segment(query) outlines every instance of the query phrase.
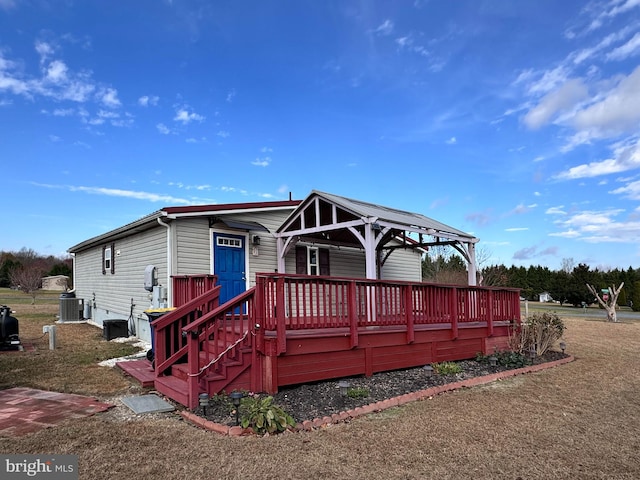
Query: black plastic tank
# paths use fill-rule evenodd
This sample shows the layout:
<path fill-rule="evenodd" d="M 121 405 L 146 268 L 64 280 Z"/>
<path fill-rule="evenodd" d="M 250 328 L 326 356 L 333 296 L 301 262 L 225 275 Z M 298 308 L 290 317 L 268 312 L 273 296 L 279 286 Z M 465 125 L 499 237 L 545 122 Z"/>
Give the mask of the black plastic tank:
<path fill-rule="evenodd" d="M 0 349 L 18 349 L 20 344 L 19 335 L 19 324 L 17 319 L 11 315 L 11 310 L 8 306 L 4 305 L 0 307 Z"/>

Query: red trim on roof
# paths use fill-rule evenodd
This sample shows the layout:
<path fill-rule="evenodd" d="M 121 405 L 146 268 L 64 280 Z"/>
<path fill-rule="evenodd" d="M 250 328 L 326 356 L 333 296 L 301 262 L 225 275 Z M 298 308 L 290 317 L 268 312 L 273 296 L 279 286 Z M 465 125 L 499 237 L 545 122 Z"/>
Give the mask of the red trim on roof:
<path fill-rule="evenodd" d="M 290 200 L 288 201 L 255 202 L 223 204 L 201 205 L 170 207 L 166 207 L 161 209 L 168 214 L 175 214 L 194 213 L 214 211 L 239 210 L 263 208 L 292 207 L 298 206 L 303 201 L 299 200 Z"/>

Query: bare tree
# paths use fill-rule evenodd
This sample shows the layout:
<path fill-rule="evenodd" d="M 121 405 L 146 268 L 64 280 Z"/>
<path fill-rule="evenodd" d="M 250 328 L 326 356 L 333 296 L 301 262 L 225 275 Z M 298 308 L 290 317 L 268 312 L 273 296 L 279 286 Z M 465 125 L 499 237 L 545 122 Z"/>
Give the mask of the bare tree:
<path fill-rule="evenodd" d="M 23 266 L 16 268 L 10 272 L 10 281 L 13 287 L 14 287 L 28 295 L 32 295 L 32 304 L 35 304 L 35 301 L 37 292 L 41 287 L 43 274 L 45 270 L 37 262 L 33 262 L 30 266 Z"/>
<path fill-rule="evenodd" d="M 616 312 L 617 300 L 620 293 L 624 285 L 623 281 L 618 288 L 612 287 L 608 289 L 609 294 L 602 294 L 602 297 L 593 286 L 587 283 L 586 285 L 589 291 L 596 297 L 598 301 L 603 307 L 607 312 L 607 320 L 610 322 L 617 322 L 617 316 Z"/>
<path fill-rule="evenodd" d="M 572 256 L 568 258 L 563 258 L 561 262 L 561 271 L 565 272 L 567 274 L 571 274 L 574 269 L 576 265 L 575 261 Z"/>

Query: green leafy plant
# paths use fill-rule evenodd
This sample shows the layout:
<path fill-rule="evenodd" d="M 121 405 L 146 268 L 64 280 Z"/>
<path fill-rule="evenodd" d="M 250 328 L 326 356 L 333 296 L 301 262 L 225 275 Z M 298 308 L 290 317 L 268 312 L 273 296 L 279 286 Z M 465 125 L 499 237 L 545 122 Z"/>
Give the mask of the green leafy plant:
<path fill-rule="evenodd" d="M 368 389 L 357 387 L 359 388 L 353 387 L 355 388 L 349 388 L 347 391 L 347 396 L 350 398 L 364 398 L 368 397 L 370 393 Z"/>
<path fill-rule="evenodd" d="M 254 432 L 258 434 L 273 433 L 279 433 L 286 430 L 287 428 L 295 426 L 295 420 L 279 406 L 273 404 L 273 397 L 269 396 L 263 398 L 250 396 L 243 398 L 240 408 L 241 424 L 243 428 L 252 428 Z"/>
<path fill-rule="evenodd" d="M 436 374 L 443 375 L 451 375 L 461 373 L 462 369 L 458 363 L 452 362 L 443 362 L 439 363 L 433 363 L 432 366 Z"/>
<path fill-rule="evenodd" d="M 480 353 L 476 354 L 476 359 L 479 363 L 488 364 L 490 363 L 490 357 L 492 356 L 496 358 L 496 364 L 510 369 L 522 368 L 530 363 L 526 356 L 520 352 L 510 351 L 495 351 L 493 355 L 487 356 Z"/>

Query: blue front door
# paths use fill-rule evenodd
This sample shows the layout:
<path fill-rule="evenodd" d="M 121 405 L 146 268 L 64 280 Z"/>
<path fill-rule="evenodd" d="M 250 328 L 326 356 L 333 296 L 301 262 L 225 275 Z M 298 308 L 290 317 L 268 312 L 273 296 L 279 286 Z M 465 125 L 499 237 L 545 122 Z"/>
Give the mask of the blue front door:
<path fill-rule="evenodd" d="M 220 305 L 231 299 L 244 292 L 246 288 L 245 245 L 245 237 L 241 236 L 226 234 L 220 234 L 216 233 L 214 236 L 214 274 L 218 276 L 217 284 L 221 286 L 220 299 Z"/>

